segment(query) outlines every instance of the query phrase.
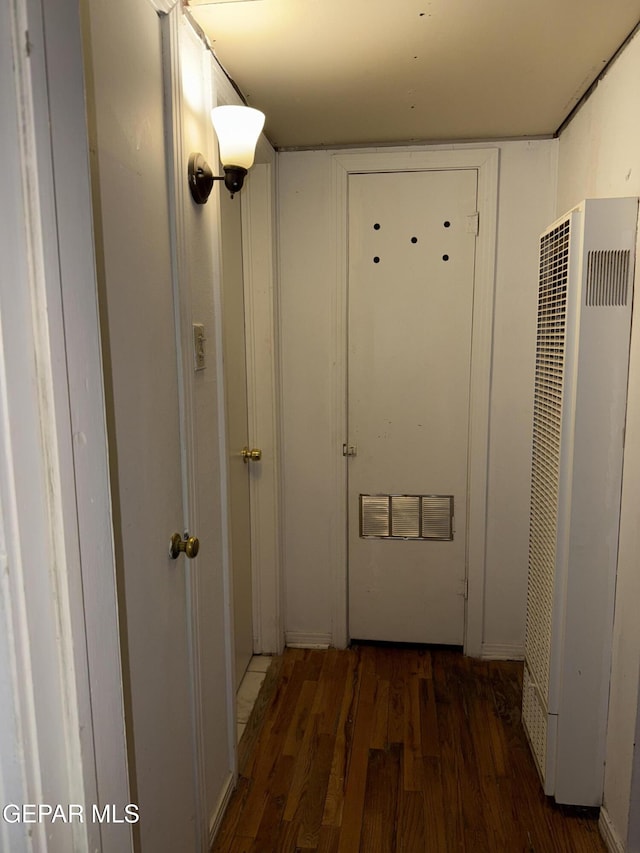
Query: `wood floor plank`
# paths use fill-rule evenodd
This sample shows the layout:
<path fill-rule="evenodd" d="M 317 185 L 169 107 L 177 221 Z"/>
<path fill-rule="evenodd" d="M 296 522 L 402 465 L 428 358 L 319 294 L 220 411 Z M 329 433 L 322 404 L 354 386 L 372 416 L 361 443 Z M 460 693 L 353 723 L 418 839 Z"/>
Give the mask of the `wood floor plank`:
<path fill-rule="evenodd" d="M 298 805 L 293 819 L 300 825 L 296 843 L 302 848 L 316 849 L 319 844 L 323 814 L 335 740 L 334 736 L 319 733 L 312 756 L 312 763 L 299 799 Z"/>
<path fill-rule="evenodd" d="M 423 800 L 424 830 L 425 849 L 431 853 L 448 853 L 448 851 L 458 851 L 462 849 L 462 833 L 457 831 L 458 824 L 449 817 L 454 807 L 453 803 L 445 802 L 440 758 L 427 756 L 423 758 L 423 772 L 425 783 L 422 793 Z M 410 845 L 411 839 L 407 838 L 404 845 Z M 453 824 L 454 832 L 448 831 Z"/>
<path fill-rule="evenodd" d="M 515 662 L 481 662 L 448 650 L 362 645 L 345 651 L 285 650 L 273 692 L 257 706 L 262 716 L 212 850 L 221 853 L 429 853 L 606 853 L 595 818 L 554 805 L 543 792 L 520 719 L 522 664 Z"/>
<path fill-rule="evenodd" d="M 389 702 L 388 735 L 388 743 L 402 743 L 404 736 L 404 714 L 405 680 L 406 670 L 401 650 L 393 649 L 389 651 L 391 666 Z"/>
<path fill-rule="evenodd" d="M 270 708 L 264 729 L 258 739 L 254 754 L 248 763 L 246 773 L 253 781 L 246 800 L 241 831 L 243 836 L 256 838 L 268 801 L 270 791 L 278 761 L 283 752 L 288 731 L 291 725 L 305 679 L 304 658 L 300 653 L 292 655 L 293 665 L 283 691 L 277 695 Z"/>
<path fill-rule="evenodd" d="M 485 758 L 484 738 L 481 738 L 482 744 L 476 742 L 472 734 L 474 717 L 476 712 L 476 698 L 473 680 L 468 677 L 467 658 L 459 657 L 452 666 L 448 674 L 448 678 L 457 700 L 451 706 L 455 713 L 451 716 L 454 727 L 451 733 L 458 751 L 457 760 L 459 776 L 458 781 L 462 806 L 465 847 L 477 853 L 493 853 L 490 848 L 485 825 L 483 793 L 481 783 L 481 774 L 486 769 L 478 765 L 478 758 Z"/>
<path fill-rule="evenodd" d="M 277 711 L 270 722 L 270 730 L 275 735 L 286 733 L 289 727 L 294 714 L 298 696 L 304 681 L 310 681 L 302 658 L 296 658 L 294 662 L 284 693 L 278 699 Z M 294 649 L 293 652 L 298 652 L 303 650 Z"/>
<path fill-rule="evenodd" d="M 463 764 L 460 752 L 457 729 L 460 723 L 459 712 L 456 708 L 456 703 L 460 701 L 460 697 L 456 696 L 451 688 L 448 678 L 451 657 L 447 653 L 443 653 L 434 660 L 434 682 L 440 742 L 440 758 L 439 762 L 443 804 L 446 803 L 445 822 L 445 830 L 447 841 L 452 851 L 464 851 L 463 803 L 460 788 L 460 775 L 463 771 Z"/>
<path fill-rule="evenodd" d="M 318 688 L 311 713 L 319 714 L 318 727 L 319 733 L 335 735 L 341 701 L 341 687 L 344 682 L 345 672 L 345 656 L 335 649 L 329 649 L 326 653 L 325 663 L 319 677 Z"/>
<path fill-rule="evenodd" d="M 236 836 L 233 841 L 230 848 L 228 848 L 228 853 L 251 853 L 253 843 L 253 839 L 241 836 Z"/>
<path fill-rule="evenodd" d="M 397 801 L 400 782 L 402 747 L 398 744 L 392 744 L 388 749 L 378 750 L 370 750 L 367 770 L 366 787 L 359 850 L 363 853 L 392 853 L 396 848 L 397 826 Z"/>
<path fill-rule="evenodd" d="M 285 742 L 283 748 L 283 753 L 287 755 L 295 756 L 299 750 L 304 738 L 316 693 L 318 686 L 316 681 L 305 680 L 302 684 L 293 715 L 288 726 Z"/>
<path fill-rule="evenodd" d="M 339 844 L 340 830 L 338 827 L 326 826 L 321 826 L 317 850 L 317 853 L 337 853 Z"/>
<path fill-rule="evenodd" d="M 396 853 L 422 853 L 426 850 L 435 848 L 427 848 L 425 832 L 425 816 L 423 791 L 405 791 L 401 786 L 398 792 L 395 847 Z"/>
<path fill-rule="evenodd" d="M 389 693 L 390 689 L 389 682 L 378 678 L 376 684 L 376 690 L 374 700 L 374 716 L 370 746 L 371 749 L 385 749 L 388 744 Z"/>
<path fill-rule="evenodd" d="M 276 720 L 281 712 L 290 708 L 290 688 L 296 660 L 293 655 L 284 655 L 280 663 L 277 683 L 273 689 L 270 701 L 263 710 L 263 719 L 261 725 L 257 725 L 257 732 L 253 739 L 253 748 L 248 755 L 243 756 L 243 762 L 239 767 L 239 772 L 249 778 L 253 777 L 255 764 L 262 751 L 262 746 L 273 737 L 273 731 Z"/>
<path fill-rule="evenodd" d="M 345 675 L 345 682 L 342 692 L 342 700 L 339 718 L 336 730 L 336 735 L 322 823 L 326 826 L 340 827 L 342 821 L 342 817 L 353 735 L 354 725 L 360 690 L 360 677 L 359 658 L 354 651 L 345 652 L 348 663 Z"/>
<path fill-rule="evenodd" d="M 370 742 L 373 717 L 373 708 L 376 680 L 375 666 L 371 648 L 363 647 L 360 652 L 360 662 L 362 673 L 362 682 L 360 688 L 357 710 L 356 724 L 354 728 L 351 756 L 348 767 L 339 845 L 338 849 L 339 853 L 354 853 L 359 847 L 365 796 Z"/>
<path fill-rule="evenodd" d="M 405 791 L 421 791 L 424 783 L 423 776 L 421 734 L 420 695 L 419 681 L 409 666 L 405 683 L 404 700 L 403 767 L 403 786 Z"/>
<path fill-rule="evenodd" d="M 266 719 L 273 704 L 280 684 L 283 661 L 282 656 L 273 656 L 258 697 L 247 722 L 241 739 L 238 745 L 238 766 L 241 773 L 246 769 L 247 763 L 254 753 L 257 742 L 263 730 Z"/>
<path fill-rule="evenodd" d="M 421 748 L 423 757 L 440 758 L 440 739 L 438 727 L 437 707 L 433 679 L 424 679 L 419 682 L 420 723 L 421 727 Z"/>
<path fill-rule="evenodd" d="M 280 825 L 282 821 L 295 760 L 293 756 L 281 754 L 274 769 L 269 787 L 268 798 L 263 811 L 253 846 L 254 853 L 276 853 L 276 844 Z"/>

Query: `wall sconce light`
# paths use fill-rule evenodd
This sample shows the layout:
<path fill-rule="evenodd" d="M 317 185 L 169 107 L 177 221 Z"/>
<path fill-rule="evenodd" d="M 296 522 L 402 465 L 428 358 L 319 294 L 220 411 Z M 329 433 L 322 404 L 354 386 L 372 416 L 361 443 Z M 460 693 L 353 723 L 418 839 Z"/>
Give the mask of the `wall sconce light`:
<path fill-rule="evenodd" d="M 255 148 L 265 120 L 264 114 L 256 109 L 244 106 L 225 105 L 213 109 L 211 113 L 212 122 L 218 138 L 220 159 L 224 170 L 224 176 L 214 176 L 211 169 L 201 154 L 192 152 L 188 165 L 189 187 L 194 201 L 198 204 L 205 204 L 212 189 L 214 181 L 223 180 L 232 197 L 242 188 L 245 176 L 254 162 Z"/>

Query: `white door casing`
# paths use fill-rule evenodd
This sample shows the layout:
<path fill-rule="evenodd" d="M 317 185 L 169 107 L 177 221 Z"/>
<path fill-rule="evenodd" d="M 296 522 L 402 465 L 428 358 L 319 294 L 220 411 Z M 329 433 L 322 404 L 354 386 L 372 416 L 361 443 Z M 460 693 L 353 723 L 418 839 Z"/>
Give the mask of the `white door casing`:
<path fill-rule="evenodd" d="M 481 656 L 483 637 L 487 482 L 491 362 L 496 236 L 499 151 L 489 147 L 473 149 L 451 147 L 427 151 L 407 150 L 338 153 L 333 158 L 333 198 L 335 215 L 336 301 L 336 319 L 332 345 L 335 367 L 333 376 L 335 468 L 333 472 L 334 498 L 337 516 L 343 518 L 346 532 L 346 460 L 342 455 L 342 447 L 347 435 L 346 412 L 346 340 L 348 261 L 347 223 L 348 175 L 354 173 L 436 170 L 478 169 L 478 194 L 479 232 L 476 245 L 471 372 L 471 386 L 469 444 L 469 512 L 467 569 L 468 595 L 465 619 L 464 649 L 468 655 Z M 337 647 L 345 647 L 348 641 L 347 602 L 347 561 L 346 536 L 336 537 L 334 543 L 333 575 L 332 640 Z"/>
<path fill-rule="evenodd" d="M 249 467 L 253 625 L 254 653 L 280 654 L 284 646 L 281 579 L 280 444 L 278 363 L 275 229 L 276 215 L 275 204 L 276 154 L 263 134 L 256 145 L 256 161 L 247 176 L 241 194 L 245 342 L 248 429 L 248 444 L 263 450 L 260 464 Z M 237 93 L 216 61 L 212 62 L 213 86 L 218 104 L 240 103 Z"/>
<path fill-rule="evenodd" d="M 192 487 L 181 432 L 181 383 L 174 297 L 174 264 L 171 251 L 170 189 L 167 177 L 168 148 L 165 142 L 162 20 L 147 1 L 131 3 L 89 3 L 86 52 L 92 88 L 89 93 L 90 123 L 94 153 L 94 200 L 101 294 L 117 560 L 122 591 L 120 601 L 132 794 L 140 808 L 140 822 L 134 828 L 142 851 L 205 850 L 207 836 L 202 813 L 197 696 L 193 673 L 198 651 L 194 630 L 191 574 L 207 561 L 206 547 L 194 561 L 169 559 L 168 538 L 175 532 L 182 534 L 193 521 L 184 510 L 194 508 L 188 493 Z"/>
<path fill-rule="evenodd" d="M 115 803 L 120 809 L 129 801 L 123 719 L 119 647 L 93 249 L 79 14 L 77 3 L 60 0 L 45 4 L 21 1 L 3 5 L 0 91 L 3 119 L 0 138 L 4 164 L 1 185 L 3 275 L 0 286 L 0 511 L 0 562 L 2 581 L 0 617 L 2 730 L 0 783 L 5 803 L 69 802 L 87 804 Z M 8 824 L 3 820 L 0 835 L 2 849 L 64 851 L 73 846 L 117 852 L 131 849 L 131 827 L 87 824 Z"/>
<path fill-rule="evenodd" d="M 253 611 L 254 652 L 264 654 L 280 654 L 284 646 L 281 599 L 280 506 L 279 469 L 280 459 L 279 410 L 280 390 L 277 380 L 278 351 L 276 313 L 275 221 L 276 217 L 274 198 L 275 153 L 263 137 L 257 148 L 256 157 L 262 161 L 254 164 L 243 188 L 243 257 L 249 439 L 263 451 L 259 468 L 250 473 Z"/>
<path fill-rule="evenodd" d="M 247 378 L 243 270 L 241 196 L 237 195 L 232 199 L 226 189 L 222 187 L 219 198 L 222 251 L 222 294 L 225 399 L 228 457 L 227 461 L 230 528 L 230 553 L 233 594 L 235 660 L 235 685 L 237 691 L 253 653 L 253 592 L 252 587 L 250 478 L 255 467 L 261 465 L 261 461 L 247 461 L 242 456 L 242 450 L 249 447 L 247 396 Z"/>
<path fill-rule="evenodd" d="M 180 329 L 180 377 L 184 470 L 185 518 L 200 538 L 201 551 L 189 576 L 188 592 L 190 621 L 191 672 L 200 836 L 197 841 L 203 850 L 209 849 L 234 783 L 236 738 L 231 593 L 228 552 L 226 439 L 224 425 L 224 387 L 222 364 L 220 215 L 215 190 L 207 205 L 195 205 L 187 188 L 185 167 L 192 152 L 202 152 L 213 166 L 216 146 L 209 111 L 215 100 L 214 58 L 178 7 L 163 20 L 165 44 L 166 78 L 171 87 L 167 100 L 167 136 L 171 140 L 172 216 L 176 226 L 173 241 L 175 305 Z M 195 354 L 199 349 L 194 337 L 194 324 L 202 328 L 204 336 L 204 360 L 196 365 Z"/>
<path fill-rule="evenodd" d="M 349 565 L 349 631 L 352 638 L 392 641 L 462 645 L 464 633 L 471 328 L 474 277 L 477 171 L 469 170 L 353 175 L 349 176 L 348 473 Z"/>

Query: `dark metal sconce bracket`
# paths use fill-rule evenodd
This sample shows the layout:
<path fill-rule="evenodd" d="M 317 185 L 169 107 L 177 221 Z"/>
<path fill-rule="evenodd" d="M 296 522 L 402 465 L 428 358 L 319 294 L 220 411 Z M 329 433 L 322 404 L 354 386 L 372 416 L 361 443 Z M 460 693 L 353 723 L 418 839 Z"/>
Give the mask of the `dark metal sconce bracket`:
<path fill-rule="evenodd" d="M 214 181 L 224 181 L 226 187 L 232 196 L 242 188 L 247 171 L 244 167 L 224 166 L 224 176 L 214 176 L 211 169 L 201 153 L 192 153 L 189 158 L 188 169 L 188 180 L 190 192 L 195 203 L 202 205 L 206 203 L 212 190 Z"/>

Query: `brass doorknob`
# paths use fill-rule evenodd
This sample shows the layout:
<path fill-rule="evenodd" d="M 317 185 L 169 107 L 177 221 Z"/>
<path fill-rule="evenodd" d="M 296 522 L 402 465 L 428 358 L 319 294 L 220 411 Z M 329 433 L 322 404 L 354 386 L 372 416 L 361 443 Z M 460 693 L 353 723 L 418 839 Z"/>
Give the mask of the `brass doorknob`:
<path fill-rule="evenodd" d="M 261 461 L 262 451 L 256 448 L 250 450 L 248 447 L 244 447 L 241 452 L 244 463 L 248 463 L 250 461 Z"/>
<path fill-rule="evenodd" d="M 196 537 L 190 537 L 186 534 L 183 540 L 179 533 L 174 533 L 171 538 L 169 552 L 171 559 L 177 559 L 181 553 L 185 553 L 187 558 L 192 559 L 197 556 L 199 549 L 199 539 Z"/>

